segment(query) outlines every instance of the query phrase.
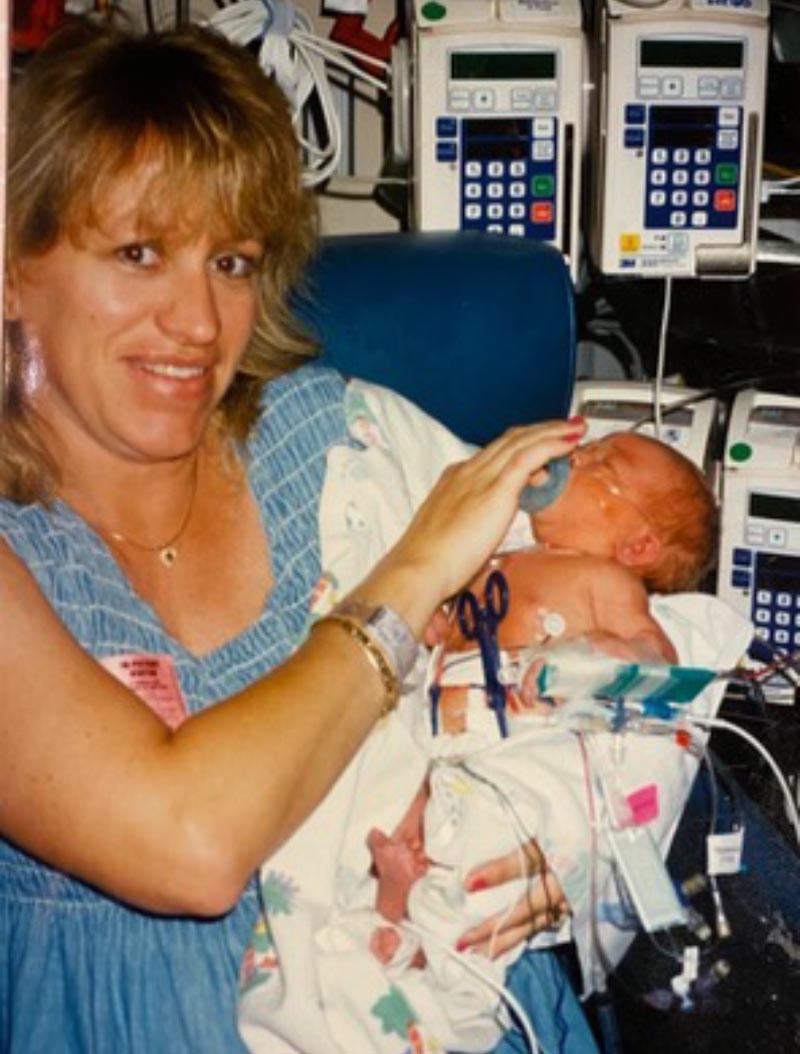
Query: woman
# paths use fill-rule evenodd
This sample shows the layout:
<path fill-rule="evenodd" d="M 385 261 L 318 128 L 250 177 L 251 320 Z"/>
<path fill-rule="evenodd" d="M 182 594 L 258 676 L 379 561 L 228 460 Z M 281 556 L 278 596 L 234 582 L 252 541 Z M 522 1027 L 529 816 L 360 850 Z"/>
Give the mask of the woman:
<path fill-rule="evenodd" d="M 299 277 L 313 238 L 312 208 L 300 187 L 297 151 L 284 101 L 245 52 L 194 29 L 137 41 L 79 23 L 56 35 L 29 67 L 15 92 L 10 133 L 7 318 L 11 320 L 9 374 L 0 469 L 4 499 L 0 504 L 0 686 L 0 800 L 3 979 L 0 1031 L 4 1051 L 234 1052 L 243 1049 L 235 1025 L 237 970 L 258 913 L 252 874 L 320 802 L 385 707 L 408 664 L 404 648 L 378 638 L 359 615 L 324 620 L 300 647 L 319 567 L 317 511 L 329 448 L 347 442 L 343 381 L 330 371 L 300 365 L 312 352 L 286 310 L 286 292 Z M 367 609 L 385 608 L 397 634 L 419 638 L 433 610 L 480 566 L 504 532 L 528 476 L 579 439 L 575 424 L 560 422 L 514 432 L 443 476 L 402 537 L 350 595 Z M 516 941 L 531 930 L 536 903 L 509 918 L 507 938 Z M 503 880 L 510 868 L 505 862 L 486 867 L 483 880 Z"/>

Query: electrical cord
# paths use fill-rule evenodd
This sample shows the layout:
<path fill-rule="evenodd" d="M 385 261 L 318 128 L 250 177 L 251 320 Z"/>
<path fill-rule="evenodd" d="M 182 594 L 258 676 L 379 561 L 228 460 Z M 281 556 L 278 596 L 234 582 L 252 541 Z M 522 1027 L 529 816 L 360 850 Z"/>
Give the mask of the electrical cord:
<path fill-rule="evenodd" d="M 671 309 L 672 291 L 672 279 L 669 275 L 664 282 L 664 292 L 661 321 L 659 331 L 658 353 L 656 370 L 653 385 L 653 413 L 655 438 L 661 439 L 663 423 L 662 402 L 663 381 L 665 372 L 667 336 Z"/>
<path fill-rule="evenodd" d="M 755 736 L 739 726 L 724 719 L 694 716 L 686 716 L 685 721 L 703 728 L 722 729 L 728 731 L 741 737 L 760 753 L 774 774 L 784 798 L 788 818 L 793 828 L 798 844 L 800 844 L 800 815 L 795 801 L 787 780 L 772 755 Z"/>
<path fill-rule="evenodd" d="M 784 381 L 798 381 L 797 369 L 776 372 L 772 374 L 752 375 L 709 388 L 701 389 L 695 394 L 676 401 L 662 408 L 662 417 L 668 416 L 685 408 L 707 400 L 735 394 L 745 389 L 765 384 L 772 384 Z M 629 430 L 634 431 L 654 421 L 654 413 L 649 413 L 634 421 Z"/>
<path fill-rule="evenodd" d="M 315 36 L 309 16 L 287 0 L 234 0 L 209 17 L 205 23 L 236 43 L 245 46 L 259 42 L 258 61 L 267 74 L 273 77 L 288 99 L 304 159 L 303 183 L 307 186 L 316 186 L 330 179 L 338 168 L 342 153 L 342 130 L 326 66 L 333 66 L 383 92 L 388 92 L 387 82 L 361 68 L 354 59 L 365 58 L 357 49 Z M 313 139 L 301 131 L 306 120 L 311 119 L 319 134 Z M 369 67 L 388 71 L 388 64 L 369 56 Z"/>
<path fill-rule="evenodd" d="M 474 957 L 458 951 L 437 935 L 404 918 L 398 925 L 423 940 L 431 941 L 450 957 L 456 961 L 468 972 L 483 982 L 506 1003 L 524 1035 L 530 1054 L 548 1054 L 540 1046 L 530 1021 L 518 1000 L 506 987 L 498 983 L 474 962 Z"/>
<path fill-rule="evenodd" d="M 510 822 L 511 830 L 517 840 L 519 852 L 524 855 L 529 852 L 528 843 L 535 839 L 535 834 L 527 828 L 513 801 L 503 788 L 475 770 L 470 764 L 462 760 L 458 765 L 459 769 L 475 781 L 489 788 L 496 796 Z M 553 915 L 553 908 L 546 880 L 546 871 L 542 871 L 541 876 L 543 889 L 545 894 L 547 916 Z M 509 911 L 513 909 L 513 905 L 509 905 Z M 497 926 L 503 923 L 502 917 Z"/>

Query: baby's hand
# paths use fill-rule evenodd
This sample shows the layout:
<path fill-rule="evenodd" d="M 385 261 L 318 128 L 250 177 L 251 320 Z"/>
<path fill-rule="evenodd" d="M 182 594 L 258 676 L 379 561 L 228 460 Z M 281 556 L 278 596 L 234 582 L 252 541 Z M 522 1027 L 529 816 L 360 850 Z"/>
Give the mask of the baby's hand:
<path fill-rule="evenodd" d="M 520 714 L 531 713 L 541 714 L 546 716 L 551 714 L 556 706 L 560 705 L 561 701 L 550 697 L 544 697 L 540 695 L 538 681 L 539 675 L 547 659 L 541 654 L 531 662 L 523 676 L 518 691 L 509 693 L 509 707 L 512 712 Z"/>
<path fill-rule="evenodd" d="M 405 965 L 410 968 L 421 969 L 427 964 L 422 947 L 414 946 L 409 947 L 408 943 L 397 929 L 391 926 L 378 926 L 370 936 L 369 948 L 374 957 L 383 965 L 387 966 L 397 961 L 397 967 L 404 967 L 403 959 L 407 960 Z"/>
<path fill-rule="evenodd" d="M 451 627 L 451 621 L 444 607 L 439 607 L 434 613 L 429 622 L 423 634 L 423 643 L 429 648 L 445 643 L 449 635 Z"/>
<path fill-rule="evenodd" d="M 378 926 L 370 936 L 369 945 L 370 951 L 377 960 L 384 965 L 391 963 L 401 943 L 401 937 L 394 927 L 388 926 Z"/>

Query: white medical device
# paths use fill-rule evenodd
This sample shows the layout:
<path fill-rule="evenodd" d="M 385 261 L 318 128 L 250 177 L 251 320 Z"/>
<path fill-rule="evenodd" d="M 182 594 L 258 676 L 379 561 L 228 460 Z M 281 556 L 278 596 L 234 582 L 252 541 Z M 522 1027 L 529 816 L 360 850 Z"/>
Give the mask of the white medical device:
<path fill-rule="evenodd" d="M 600 26 L 597 83 L 591 246 L 595 262 L 604 273 L 643 276 L 747 276 L 755 265 L 768 43 L 768 0 L 666 0 L 660 4 L 606 0 Z"/>
<path fill-rule="evenodd" d="M 654 385 L 646 382 L 598 381 L 587 380 L 575 384 L 571 413 L 583 415 L 587 420 L 587 440 L 599 439 L 612 432 L 630 430 L 645 418 L 653 414 Z M 697 390 L 675 385 L 664 385 L 661 390 L 662 417 L 659 438 L 693 461 L 702 470 L 707 472 L 711 469 L 712 443 L 717 416 L 717 403 L 715 399 L 708 399 L 685 405 L 671 412 L 669 408 L 699 395 Z M 638 433 L 655 436 L 655 425 L 651 420 L 635 428 Z"/>
<path fill-rule="evenodd" d="M 717 595 L 753 619 L 756 636 L 787 653 L 800 649 L 800 397 L 758 392 L 751 389 L 739 394 L 733 404 L 726 438 L 722 482 L 722 528 Z M 780 676 L 766 682 L 765 693 L 769 702 L 792 704 L 796 700 L 793 684 Z"/>
<path fill-rule="evenodd" d="M 584 57 L 580 0 L 414 0 L 413 51 L 414 226 L 421 230 L 476 230 L 503 233 L 552 243 L 564 253 L 575 275 L 578 256 Z"/>

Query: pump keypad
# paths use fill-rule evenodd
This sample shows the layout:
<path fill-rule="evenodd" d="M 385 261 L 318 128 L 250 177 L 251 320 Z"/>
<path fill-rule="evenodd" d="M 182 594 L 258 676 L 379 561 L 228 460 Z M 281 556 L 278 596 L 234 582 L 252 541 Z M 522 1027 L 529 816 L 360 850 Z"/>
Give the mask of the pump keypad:
<path fill-rule="evenodd" d="M 528 118 L 439 118 L 436 123 L 436 156 L 438 161 L 458 164 L 460 179 L 460 229 L 479 230 L 549 241 L 556 238 L 557 172 L 557 144 L 558 122 L 552 115 Z"/>
<path fill-rule="evenodd" d="M 800 649 L 800 593 L 798 589 L 798 575 L 800 571 L 800 559 L 795 556 L 756 551 L 743 547 L 733 549 L 731 580 L 733 587 L 747 589 L 751 596 L 751 616 L 757 636 L 775 646 L 792 651 Z"/>
<path fill-rule="evenodd" d="M 624 147 L 644 152 L 646 174 L 644 227 L 648 229 L 735 229 L 739 215 L 742 147 L 742 108 L 735 105 L 658 105 L 632 104 L 625 108 Z"/>

